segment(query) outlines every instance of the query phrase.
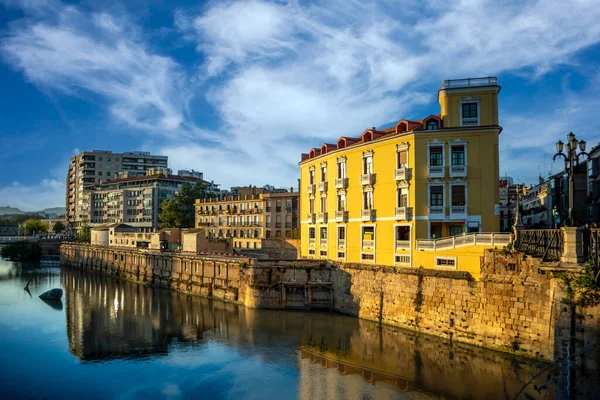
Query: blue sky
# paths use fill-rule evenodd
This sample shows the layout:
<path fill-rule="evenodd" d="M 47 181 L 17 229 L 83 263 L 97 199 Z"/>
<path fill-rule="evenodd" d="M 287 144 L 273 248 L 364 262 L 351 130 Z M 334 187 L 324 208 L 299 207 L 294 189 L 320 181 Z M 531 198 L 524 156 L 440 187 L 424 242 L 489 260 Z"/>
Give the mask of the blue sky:
<path fill-rule="evenodd" d="M 593 122 L 600 105 L 600 9 L 598 1 L 507 1 L 466 0 L 457 2 L 408 0 L 373 3 L 352 0 L 308 1 L 222 1 L 204 2 L 147 0 L 113 1 L 0 0 L 0 185 L 0 203 L 27 210 L 64 205 L 64 188 L 68 159 L 79 150 L 102 149 L 119 151 L 141 150 L 168 155 L 172 169 L 195 168 L 223 186 L 271 184 L 288 187 L 297 185 L 299 154 L 343 135 L 358 136 L 368 127 L 380 127 L 404 118 L 419 118 L 440 111 L 435 98 L 442 79 L 497 75 L 500 83 L 501 173 L 529 183 L 562 167 L 551 162 L 555 141 L 572 131 L 592 145 L 600 143 L 600 135 Z"/>

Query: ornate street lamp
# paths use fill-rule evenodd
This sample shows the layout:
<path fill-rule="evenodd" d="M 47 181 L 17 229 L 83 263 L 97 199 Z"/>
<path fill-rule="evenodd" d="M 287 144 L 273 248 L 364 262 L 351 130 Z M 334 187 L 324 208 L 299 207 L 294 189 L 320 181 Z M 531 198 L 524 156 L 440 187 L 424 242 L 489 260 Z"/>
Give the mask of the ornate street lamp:
<path fill-rule="evenodd" d="M 564 170 L 568 176 L 569 186 L 568 190 L 569 200 L 568 218 L 564 225 L 573 226 L 573 220 L 574 182 L 574 177 L 575 167 L 579 165 L 579 158 L 583 156 L 589 157 L 589 154 L 585 152 L 586 143 L 583 139 L 578 141 L 574 133 L 570 132 L 567 136 L 567 140 L 564 144 L 560 139 L 556 144 L 557 153 L 553 156 L 553 161 L 558 157 L 563 157 L 565 164 Z M 565 153 L 563 153 L 563 148 L 564 146 Z"/>

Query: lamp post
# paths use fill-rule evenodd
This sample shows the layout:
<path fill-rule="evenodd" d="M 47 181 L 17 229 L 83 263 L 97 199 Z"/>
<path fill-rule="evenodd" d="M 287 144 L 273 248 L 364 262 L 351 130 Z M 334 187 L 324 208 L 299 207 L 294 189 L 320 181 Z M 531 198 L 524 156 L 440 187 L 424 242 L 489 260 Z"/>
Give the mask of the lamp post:
<path fill-rule="evenodd" d="M 586 144 L 585 140 L 577 140 L 576 136 L 571 131 L 567 136 L 567 142 L 563 143 L 560 139 L 556 144 L 557 153 L 553 156 L 553 161 L 558 157 L 563 157 L 565 165 L 564 171 L 568 174 L 568 180 L 569 184 L 568 191 L 569 200 L 568 217 L 566 225 L 573 226 L 573 222 L 574 178 L 575 167 L 579 165 L 579 158 L 583 156 L 589 157 L 589 154 L 585 152 Z M 563 154 L 563 146 L 565 151 Z"/>

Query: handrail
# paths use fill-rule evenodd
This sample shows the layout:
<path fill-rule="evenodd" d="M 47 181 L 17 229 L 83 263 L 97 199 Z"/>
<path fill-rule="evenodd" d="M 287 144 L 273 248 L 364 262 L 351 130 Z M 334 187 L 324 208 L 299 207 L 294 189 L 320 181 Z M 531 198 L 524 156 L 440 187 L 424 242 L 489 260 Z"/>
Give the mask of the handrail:
<path fill-rule="evenodd" d="M 416 250 L 422 250 L 433 251 L 473 245 L 494 246 L 505 246 L 512 242 L 513 240 L 512 234 L 506 233 L 469 233 L 471 234 L 460 235 L 436 239 L 416 239 Z"/>

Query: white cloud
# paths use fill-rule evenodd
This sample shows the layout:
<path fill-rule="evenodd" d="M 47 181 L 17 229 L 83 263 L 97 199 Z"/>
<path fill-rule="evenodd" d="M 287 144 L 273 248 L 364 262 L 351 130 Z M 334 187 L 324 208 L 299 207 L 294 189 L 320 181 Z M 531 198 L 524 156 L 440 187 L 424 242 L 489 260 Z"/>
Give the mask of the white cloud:
<path fill-rule="evenodd" d="M 0 199 L 1 205 L 9 205 L 20 209 L 23 211 L 38 211 L 45 208 L 52 207 L 64 207 L 65 201 L 65 183 L 54 179 L 44 179 L 37 183 L 29 184 L 25 184 L 18 182 L 12 182 L 11 186 L 0 187 Z"/>

